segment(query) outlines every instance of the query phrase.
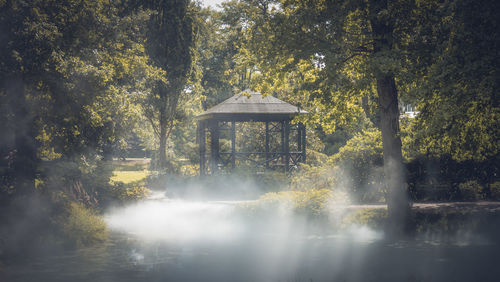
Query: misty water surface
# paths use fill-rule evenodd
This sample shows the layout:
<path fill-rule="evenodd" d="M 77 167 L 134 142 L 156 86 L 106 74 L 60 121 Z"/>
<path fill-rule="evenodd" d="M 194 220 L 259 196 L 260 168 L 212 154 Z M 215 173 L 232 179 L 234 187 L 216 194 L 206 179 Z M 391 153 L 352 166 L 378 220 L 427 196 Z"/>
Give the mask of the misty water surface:
<path fill-rule="evenodd" d="M 467 234 L 454 241 L 445 243 L 436 238 L 431 240 L 387 241 L 382 232 L 363 226 L 350 226 L 339 231 L 319 226 L 303 218 L 297 218 L 285 209 L 277 209 L 266 218 L 256 219 L 240 214 L 237 201 L 202 201 L 172 200 L 160 197 L 143 202 L 109 210 L 106 214 L 106 220 L 112 232 L 111 239 L 102 246 L 42 256 L 5 267 L 8 281 L 245 281 L 498 281 L 498 247 L 496 242 Z"/>

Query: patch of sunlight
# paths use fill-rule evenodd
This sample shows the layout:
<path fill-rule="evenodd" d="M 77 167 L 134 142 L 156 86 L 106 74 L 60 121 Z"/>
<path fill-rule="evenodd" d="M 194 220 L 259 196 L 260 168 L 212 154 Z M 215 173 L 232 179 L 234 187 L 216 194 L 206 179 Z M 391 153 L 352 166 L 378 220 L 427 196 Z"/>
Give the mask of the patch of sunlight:
<path fill-rule="evenodd" d="M 129 183 L 141 181 L 146 179 L 146 178 L 150 173 L 151 172 L 147 170 L 137 171 L 117 171 L 115 170 L 110 180 L 115 183 L 117 182 L 121 182 L 125 184 L 129 184 Z"/>

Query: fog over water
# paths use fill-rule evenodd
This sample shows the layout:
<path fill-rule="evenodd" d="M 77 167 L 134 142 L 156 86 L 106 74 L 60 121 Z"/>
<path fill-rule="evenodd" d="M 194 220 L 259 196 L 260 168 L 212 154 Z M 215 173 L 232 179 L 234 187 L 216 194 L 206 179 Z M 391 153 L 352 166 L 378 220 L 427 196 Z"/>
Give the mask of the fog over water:
<path fill-rule="evenodd" d="M 253 201 L 168 199 L 163 192 L 155 192 L 148 200 L 107 210 L 105 219 L 111 232 L 110 238 L 105 245 L 53 253 L 35 258 L 18 265 L 12 264 L 5 269 L 7 281 L 228 281 L 496 281 L 500 274 L 497 264 L 500 258 L 498 242 L 464 231 L 454 240 L 443 240 L 442 236 L 435 233 L 411 240 L 388 240 L 380 227 L 371 228 L 363 225 L 350 225 L 337 228 L 333 227 L 341 209 L 333 209 L 328 222 L 316 222 L 309 218 L 298 216 L 285 207 L 278 207 L 258 216 L 250 216 L 241 207 Z"/>
<path fill-rule="evenodd" d="M 497 269 L 492 267 L 496 258 L 500 258 L 493 250 L 497 248 L 496 244 L 464 232 L 452 241 L 444 242 L 435 233 L 415 241 L 387 241 L 382 230 L 358 225 L 347 226 L 339 230 L 323 226 L 293 214 L 285 208 L 277 208 L 262 218 L 245 216 L 238 207 L 246 201 L 230 201 L 174 200 L 162 198 L 161 194 L 148 201 L 109 211 L 105 218 L 112 230 L 131 235 L 141 244 L 130 252 L 130 259 L 137 265 L 157 274 L 159 281 L 209 281 L 472 281 L 478 277 L 486 281 L 495 281 Z M 332 220 L 338 216 L 332 213 Z"/>
<path fill-rule="evenodd" d="M 172 279 L 223 281 L 308 281 L 314 276 L 321 280 L 330 276 L 329 270 L 342 271 L 344 263 L 343 259 L 353 244 L 363 248 L 383 239 L 383 233 L 364 226 L 351 226 L 341 233 L 327 232 L 318 228 L 305 219 L 294 216 L 285 208 L 278 208 L 266 218 L 250 218 L 240 213 L 237 206 L 245 202 L 231 201 L 194 201 L 158 199 L 113 210 L 105 218 L 112 230 L 132 235 L 147 245 L 155 245 L 175 249 L 173 260 L 179 262 L 178 276 L 173 275 Z M 148 253 L 135 248 L 131 255 L 138 264 L 154 263 L 148 258 Z"/>

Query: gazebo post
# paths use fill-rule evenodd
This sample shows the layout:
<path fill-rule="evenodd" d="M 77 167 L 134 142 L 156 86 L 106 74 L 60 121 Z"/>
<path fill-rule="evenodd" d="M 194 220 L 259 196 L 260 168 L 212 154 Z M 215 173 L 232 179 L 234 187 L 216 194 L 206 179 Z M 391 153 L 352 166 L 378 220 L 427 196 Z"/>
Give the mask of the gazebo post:
<path fill-rule="evenodd" d="M 302 162 L 305 163 L 306 161 L 306 129 L 305 125 L 301 124 L 300 123 L 302 131 L 301 137 L 302 135 L 302 150 L 301 148 L 302 156 Z"/>
<path fill-rule="evenodd" d="M 205 174 L 205 167 L 206 161 L 205 157 L 206 149 L 206 133 L 205 135 L 206 125 L 205 127 L 206 122 L 204 121 L 198 121 L 197 125 L 198 139 L 199 144 L 200 162 L 200 176 L 206 175 Z"/>
<path fill-rule="evenodd" d="M 265 121 L 265 156 L 266 162 L 265 160 L 266 169 L 270 168 L 269 167 L 269 121 Z"/>
<path fill-rule="evenodd" d="M 210 163 L 211 171 L 212 175 L 216 174 L 216 173 L 218 169 L 219 157 L 219 130 L 218 121 L 216 120 L 212 120 L 211 122 L 210 120 L 211 146 L 211 156 Z"/>
<path fill-rule="evenodd" d="M 285 171 L 289 172 L 290 158 L 289 146 L 290 128 L 290 122 L 291 121 L 287 120 L 284 122 L 285 128 L 284 132 L 285 136 L 285 152 L 284 150 L 285 156 Z"/>
<path fill-rule="evenodd" d="M 302 152 L 302 130 L 301 123 L 298 123 L 297 126 L 297 150 L 298 152 Z"/>
<path fill-rule="evenodd" d="M 284 158 L 285 150 L 285 128 L 284 121 L 280 121 L 281 129 L 280 127 L 281 143 L 281 153 L 280 151 L 281 160 L 283 167 L 284 170 L 285 168 L 285 156 Z"/>
<path fill-rule="evenodd" d="M 231 124 L 231 142 L 232 152 L 231 157 L 232 169 L 234 170 L 236 166 L 235 162 L 236 158 L 236 122 L 233 120 Z"/>

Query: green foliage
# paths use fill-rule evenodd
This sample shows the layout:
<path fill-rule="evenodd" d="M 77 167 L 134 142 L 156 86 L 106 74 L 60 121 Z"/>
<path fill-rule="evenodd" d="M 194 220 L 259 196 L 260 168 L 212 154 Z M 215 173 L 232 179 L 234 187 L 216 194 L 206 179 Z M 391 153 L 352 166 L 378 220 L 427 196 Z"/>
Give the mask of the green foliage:
<path fill-rule="evenodd" d="M 261 92 L 293 96 L 311 114 L 302 118 L 308 122 L 321 125 L 325 133 L 333 133 L 337 127 L 353 130 L 365 129 L 369 119 L 373 119 L 370 101 L 378 101 L 376 108 L 380 116 L 380 129 L 384 138 L 384 156 L 392 161 L 384 163 L 386 174 L 384 180 L 387 187 L 389 211 L 399 210 L 390 216 L 407 218 L 409 209 L 403 179 L 403 165 L 399 127 L 397 75 L 402 72 L 403 58 L 409 53 L 402 42 L 410 37 L 411 29 L 407 28 L 412 15 L 412 1 L 398 1 L 394 2 L 380 1 L 371 2 L 357 1 L 305 1 L 293 0 L 276 3 L 272 1 L 251 1 L 256 6 L 248 36 L 248 49 L 252 50 L 256 57 L 265 79 L 260 88 Z M 381 189 L 371 182 L 380 182 L 370 175 L 379 174 L 356 167 L 358 174 L 352 177 L 355 197 L 359 200 L 379 201 Z M 366 189 L 360 185 L 359 181 L 367 183 L 376 189 Z M 361 190 L 373 191 L 372 196 Z M 358 165 L 354 163 L 347 166 Z"/>
<path fill-rule="evenodd" d="M 364 208 L 362 209 L 357 209 L 347 213 L 342 220 L 342 224 L 345 226 L 352 225 L 362 225 L 377 229 L 383 226 L 387 219 L 387 209 L 380 208 L 374 209 L 376 208 Z"/>
<path fill-rule="evenodd" d="M 182 94 L 192 93 L 193 89 L 186 90 L 187 84 L 191 77 L 195 73 L 194 68 L 197 59 L 198 29 L 198 7 L 189 0 L 177 1 L 165 0 L 161 1 L 144 2 L 144 6 L 151 9 L 147 32 L 146 49 L 149 56 L 154 65 L 165 72 L 165 76 L 156 81 L 153 91 L 142 100 L 143 111 L 151 125 L 159 141 L 158 156 L 157 163 L 160 169 L 168 169 L 171 165 L 167 159 L 167 142 L 175 126 L 184 114 L 178 107 Z"/>
<path fill-rule="evenodd" d="M 194 177 L 199 175 L 199 169 L 200 171 L 199 164 L 195 165 L 191 165 L 191 164 L 189 165 L 185 165 L 181 166 L 180 170 L 180 174 L 183 176 L 187 176 Z"/>
<path fill-rule="evenodd" d="M 319 166 L 324 164 L 328 161 L 328 157 L 327 155 L 317 151 L 308 147 L 308 148 L 306 151 L 307 157 L 306 155 L 307 163 L 308 165 L 313 166 Z"/>
<path fill-rule="evenodd" d="M 280 171 L 265 171 L 262 173 L 250 175 L 247 174 L 249 179 L 254 179 L 257 186 L 262 191 L 268 192 L 281 191 L 286 189 L 290 182 L 289 177 L 284 172 Z"/>
<path fill-rule="evenodd" d="M 337 129 L 336 131 L 331 134 L 326 134 L 322 132 L 319 133 L 319 136 L 322 141 L 325 145 L 325 147 L 323 151 L 326 155 L 330 156 L 338 152 L 339 149 L 343 146 L 344 146 L 347 141 L 348 140 L 353 137 L 351 133 L 350 135 L 347 131 L 341 129 Z"/>
<path fill-rule="evenodd" d="M 71 200 L 82 203 L 88 206 L 98 207 L 109 185 L 109 180 L 112 173 L 112 166 L 107 162 L 94 159 L 87 159 L 83 158 L 78 160 L 55 160 L 42 162 L 39 168 L 40 175 L 37 179 L 37 192 L 45 193 L 51 195 L 59 195 L 67 201 Z"/>
<path fill-rule="evenodd" d="M 327 189 L 310 189 L 306 191 L 291 191 L 271 192 L 263 195 L 255 202 L 250 204 L 246 204 L 242 207 L 257 214 L 266 213 L 272 210 L 281 209 L 292 212 L 298 215 L 302 215 L 315 218 L 327 217 L 333 205 L 338 204 L 345 205 L 348 201 L 345 194 L 341 193 L 335 193 Z"/>
<path fill-rule="evenodd" d="M 378 202 L 384 199 L 385 189 L 383 183 L 383 170 L 382 143 L 380 131 L 373 129 L 368 129 L 350 139 L 345 146 L 339 149 L 339 152 L 331 157 L 331 162 L 335 165 L 337 174 L 338 182 L 345 181 L 348 190 L 357 201 L 366 202 Z"/>
<path fill-rule="evenodd" d="M 98 156 L 109 159 L 113 149 L 133 126 L 139 112 L 134 102 L 138 96 L 148 91 L 151 82 L 164 73 L 150 65 L 144 50 L 142 30 L 147 19 L 145 11 L 130 14 L 124 3 L 100 1 L 64 1 L 4 1 L 0 3 L 0 20 L 2 39 L 9 44 L 2 44 L 0 52 L 6 56 L 0 65 L 1 79 L 0 83 L 1 125 L 2 132 L 10 139 L 0 143 L 2 157 L 7 152 L 16 152 L 16 168 L 22 168 L 18 178 L 34 179 L 40 158 L 52 160 L 61 158 L 67 161 L 92 161 Z M 16 141 L 15 136 L 24 136 Z"/>
<path fill-rule="evenodd" d="M 128 203 L 138 201 L 144 199 L 149 195 L 150 191 L 149 189 L 141 185 L 136 183 L 131 183 L 125 184 L 122 182 L 114 183 L 110 188 L 109 196 L 112 201 L 117 201 L 121 203 Z"/>
<path fill-rule="evenodd" d="M 117 201 L 121 203 L 127 203 L 145 199 L 149 194 L 150 190 L 145 187 L 147 180 L 152 172 L 146 169 L 148 162 L 145 162 L 143 158 L 136 160 L 114 161 L 110 164 L 113 168 L 113 174 L 108 185 L 104 185 L 101 190 L 105 195 L 106 201 Z"/>
<path fill-rule="evenodd" d="M 332 189 L 336 185 L 335 177 L 335 173 L 333 169 L 330 165 L 312 166 L 305 164 L 301 164 L 298 170 L 294 172 L 291 178 L 290 186 L 292 190 L 301 191 L 306 191 L 310 189 Z"/>
<path fill-rule="evenodd" d="M 331 189 L 335 191 L 342 191 L 346 192 L 351 196 L 353 201 L 360 202 L 381 202 L 384 198 L 384 192 L 382 178 L 383 177 L 382 166 L 382 148 L 380 132 L 374 129 L 370 129 L 358 134 L 346 142 L 346 145 L 340 148 L 338 153 L 326 159 L 325 155 L 317 165 L 301 165 L 300 169 L 293 174 L 291 181 L 291 188 L 296 190 L 321 189 Z"/>
<path fill-rule="evenodd" d="M 496 200 L 500 200 L 500 180 L 489 185 L 489 187 L 490 195 L 491 199 Z"/>
<path fill-rule="evenodd" d="M 184 165 L 184 163 L 177 161 L 187 159 L 192 164 L 199 163 L 199 156 L 198 145 L 196 142 L 196 135 L 197 121 L 195 116 L 200 113 L 203 100 L 199 92 L 193 90 L 193 93 L 185 93 L 186 95 L 181 96 L 178 107 L 182 112 L 171 133 L 171 138 L 168 143 L 168 156 L 170 160 L 176 168 L 171 172 L 178 171 L 180 166 Z"/>
<path fill-rule="evenodd" d="M 462 200 L 470 201 L 474 201 L 479 200 L 484 198 L 484 193 L 483 188 L 477 181 L 473 180 L 469 181 L 462 183 L 461 182 L 458 186 L 459 191 Z"/>
<path fill-rule="evenodd" d="M 430 163 L 425 161 L 410 167 L 410 186 L 429 185 L 433 188 L 448 187 L 446 200 L 462 196 L 466 199 L 495 197 L 498 171 L 499 117 L 498 99 L 499 87 L 498 23 L 499 4 L 494 0 L 436 1 L 390 1 L 386 7 L 378 6 L 383 2 L 351 1 L 233 1 L 222 4 L 222 11 L 201 10 L 191 1 L 147 1 L 138 5 L 133 1 L 24 1 L 0 1 L 1 60 L 0 69 L 0 192 L 7 199 L 28 185 L 30 191 L 67 190 L 77 194 L 76 200 L 96 198 L 112 190 L 109 180 L 113 169 L 100 159 L 109 159 L 115 149 L 126 147 L 125 137 L 139 139 L 148 149 L 158 149 L 160 135 L 165 137 L 164 148 L 170 160 L 171 172 L 187 176 L 196 175 L 198 158 L 194 115 L 230 96 L 235 91 L 251 87 L 298 105 L 311 113 L 295 120 L 308 124 L 308 163 L 296 172 L 291 180 L 292 188 L 299 191 L 346 188 L 356 201 L 379 201 L 385 193 L 381 181 L 382 150 L 380 133 L 371 127 L 380 125 L 381 113 L 377 83 L 383 74 L 394 75 L 399 97 L 417 104 L 420 113 L 415 120 L 401 120 L 401 136 L 397 132 L 391 137 L 403 139 L 403 156 L 410 161 L 439 159 L 435 173 L 426 168 Z M 263 143 L 251 139 L 263 140 L 261 123 L 241 127 L 243 137 L 237 144 L 239 150 L 263 151 Z M 137 182 L 134 187 L 119 188 L 114 192 L 119 199 L 140 198 L 144 192 Z M 289 181 L 282 174 L 263 173 L 260 180 L 268 186 Z M 118 172 L 121 176 L 137 174 L 138 178 L 115 178 L 114 181 L 133 182 L 142 178 L 146 172 Z M 387 27 L 386 34 L 380 34 L 377 23 Z M 228 148 L 227 138 L 222 137 L 223 150 Z M 491 187 L 483 192 L 477 182 Z M 330 160 L 317 151 L 332 154 Z M 160 128 L 160 120 L 169 126 Z M 115 170 L 129 170 L 124 165 Z"/>
<path fill-rule="evenodd" d="M 147 170 L 150 162 L 150 159 L 142 158 L 128 158 L 124 160 L 113 160 L 112 165 L 113 163 L 113 170 L 116 171 L 140 171 Z"/>
<path fill-rule="evenodd" d="M 353 138 L 347 141 L 346 145 L 339 149 L 339 152 L 332 157 L 333 161 L 336 163 L 348 163 L 354 167 L 360 167 L 364 165 L 363 162 L 367 162 L 371 166 L 381 165 L 382 159 L 382 144 L 380 132 L 379 130 L 372 128 L 355 135 Z"/>
<path fill-rule="evenodd" d="M 108 231 L 105 223 L 103 219 L 93 211 L 84 207 L 83 205 L 76 203 L 70 203 L 67 207 L 66 214 L 60 222 L 62 231 L 68 243 L 78 246 L 88 246 L 96 243 L 100 243 L 106 241 L 108 236 Z"/>
<path fill-rule="evenodd" d="M 200 85 L 205 99 L 202 103 L 205 110 L 215 105 L 232 96 L 235 91 L 234 87 L 233 78 L 237 72 L 234 68 L 236 63 L 233 59 L 238 49 L 239 41 L 241 38 L 241 27 L 234 19 L 235 15 L 229 13 L 229 9 L 226 7 L 225 12 L 221 12 L 205 9 L 200 13 L 204 23 L 201 28 L 200 37 L 198 67 L 201 71 Z"/>
<path fill-rule="evenodd" d="M 146 198 L 149 194 L 149 189 L 145 188 L 145 181 L 150 172 L 143 169 L 145 164 L 142 159 L 139 161 L 116 161 L 110 162 L 97 160 L 63 161 L 59 161 L 44 162 L 37 190 L 51 194 L 65 202 L 72 201 L 76 201 L 95 208 L 103 208 L 108 204 L 114 202 L 120 202 L 122 203 L 136 201 Z"/>
<path fill-rule="evenodd" d="M 434 12 L 428 14 L 429 20 L 423 23 L 421 32 L 426 32 L 415 38 L 428 38 L 433 40 L 420 41 L 419 51 L 426 50 L 430 53 L 421 52 L 418 61 L 427 63 L 423 76 L 417 76 L 411 93 L 418 98 L 419 115 L 417 119 L 417 127 L 415 137 L 420 153 L 437 157 L 449 155 L 458 161 L 484 161 L 498 156 L 500 146 L 499 133 L 500 112 L 498 103 L 500 63 L 500 56 L 497 51 L 500 41 L 496 35 L 500 26 L 497 18 L 500 8 L 498 1 L 483 0 L 479 1 L 467 0 L 456 2 L 429 1 L 428 5 L 433 7 Z M 439 18 L 435 14 L 446 13 Z"/>

